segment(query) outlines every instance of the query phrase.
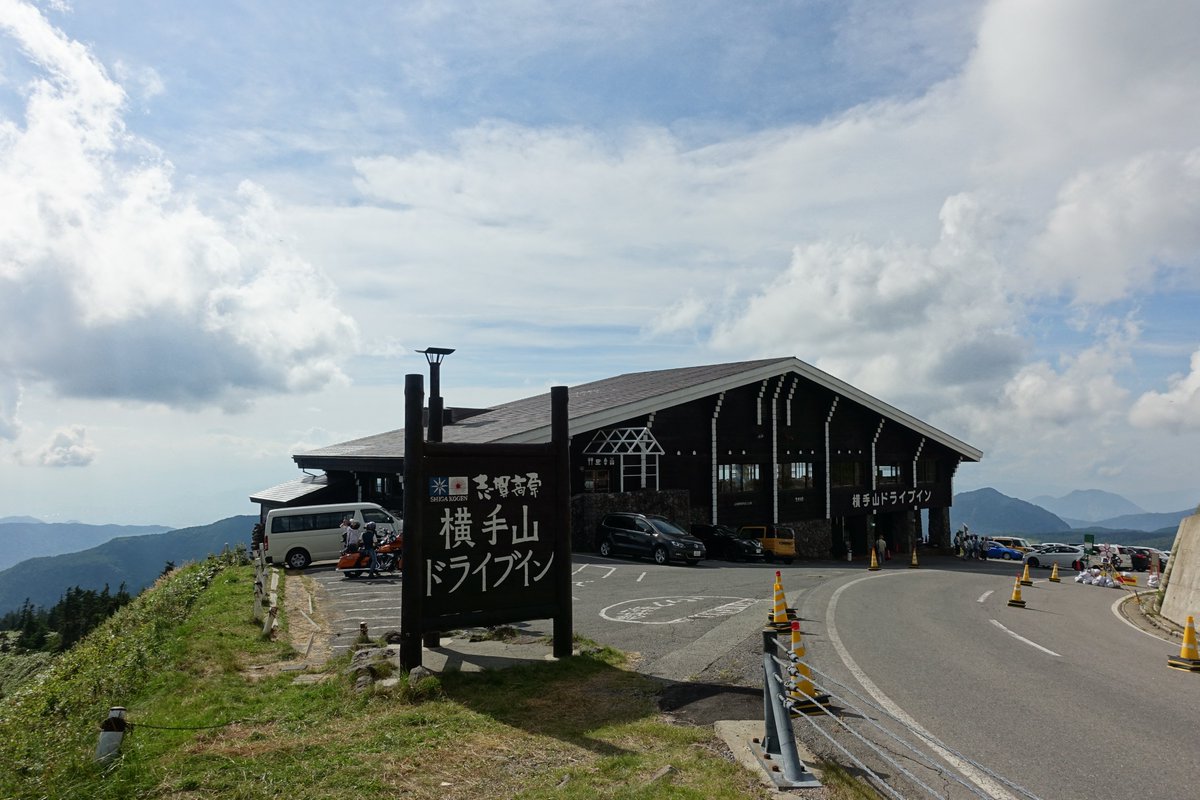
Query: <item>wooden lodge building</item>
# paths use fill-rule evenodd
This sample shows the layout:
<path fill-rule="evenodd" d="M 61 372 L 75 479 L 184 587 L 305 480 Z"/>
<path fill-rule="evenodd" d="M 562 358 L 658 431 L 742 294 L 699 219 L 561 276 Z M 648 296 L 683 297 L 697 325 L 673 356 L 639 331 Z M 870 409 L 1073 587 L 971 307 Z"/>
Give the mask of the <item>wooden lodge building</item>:
<path fill-rule="evenodd" d="M 568 391 L 574 550 L 593 550 L 595 521 L 612 509 L 665 514 L 681 523 L 712 522 L 730 525 L 773 523 L 795 527 L 800 555 L 819 558 L 865 557 L 868 543 L 882 533 L 894 551 L 906 552 L 921 533 L 921 510 L 927 510 L 929 544 L 948 548 L 952 481 L 959 463 L 979 461 L 979 450 L 793 357 L 625 374 L 573 387 Z M 282 506 L 368 500 L 394 510 L 403 509 L 404 430 L 395 430 L 293 456 L 306 476 L 251 496 L 265 511 Z M 537 443 L 550 439 L 550 397 L 548 393 L 485 409 L 446 409 L 442 440 L 477 443 Z"/>

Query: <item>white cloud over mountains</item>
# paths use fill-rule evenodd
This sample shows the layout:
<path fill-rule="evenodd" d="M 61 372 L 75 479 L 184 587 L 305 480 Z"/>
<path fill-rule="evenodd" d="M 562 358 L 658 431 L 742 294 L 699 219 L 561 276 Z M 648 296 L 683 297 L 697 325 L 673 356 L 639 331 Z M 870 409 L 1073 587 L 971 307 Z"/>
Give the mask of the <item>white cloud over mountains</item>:
<path fill-rule="evenodd" d="M 260 394 L 310 389 L 341 378 L 340 360 L 354 349 L 356 327 L 345 315 L 329 312 L 336 293 L 330 280 L 285 244 L 270 197 L 250 182 L 243 184 L 227 218 L 213 217 L 172 187 L 171 164 L 149 143 L 130 134 L 123 122 L 127 95 L 84 46 L 65 37 L 30 6 L 5 0 L 0 5 L 0 31 L 37 70 L 37 77 L 25 85 L 0 84 L 24 110 L 23 118 L 0 118 L 0 434 L 13 439 L 19 430 L 16 400 L 23 382 L 46 383 L 61 395 L 156 402 L 184 408 L 214 403 L 236 409 Z M 65 428 L 40 460 L 46 463 L 86 463 L 91 457 L 76 428 Z M 147 71 L 148 94 L 162 89 Z"/>
<path fill-rule="evenodd" d="M 816 119 L 657 118 L 597 126 L 595 108 L 574 120 L 562 110 L 583 75 L 589 91 L 634 89 L 607 48 L 630 47 L 639 69 L 655 65 L 647 30 L 676 30 L 671 13 L 637 4 L 615 12 L 537 3 L 502 10 L 481 3 L 462 25 L 453 10 L 418 6 L 395 12 L 397 58 L 414 91 L 405 96 L 355 84 L 353 110 L 309 106 L 339 93 L 326 87 L 288 96 L 286 81 L 261 94 L 321 130 L 319 149 L 303 124 L 262 131 L 234 116 L 238 103 L 191 111 L 219 136 L 221 175 L 246 171 L 235 197 L 195 201 L 176 187 L 168 152 L 138 135 L 127 92 L 149 108 L 170 98 L 186 69 L 113 57 L 113 80 L 92 51 L 55 30 L 27 5 L 0 0 L 0 33 L 16 44 L 39 76 L 33 83 L 0 82 L 24 113 L 0 124 L 0 438 L 16 438 L 22 384 L 42 383 L 61 395 L 238 409 L 264 393 L 306 390 L 337 381 L 350 353 L 381 362 L 431 341 L 482 351 L 620 346 L 662 358 L 627 368 L 794 354 L 983 448 L 1014 475 L 1056 464 L 1083 471 L 1069 482 L 1117 474 L 1139 438 L 1195 429 L 1200 366 L 1138 370 L 1155 301 L 1172 292 L 1200 292 L 1200 6 L 1185 1 L 1134 7 L 1119 0 L 998 0 L 950 12 L 939 2 L 857 5 L 837 26 L 835 56 L 859 69 L 853 85 L 880 81 L 900 61 L 907 79 L 903 92 L 847 103 Z M 422 139 L 415 126 L 430 99 L 461 92 L 468 107 L 497 83 L 490 70 L 531 92 L 507 116 L 456 120 L 451 135 Z M 713 52 L 730 83 L 686 88 L 728 100 L 772 63 L 779 40 L 750 35 L 746 29 L 733 52 Z M 337 189 L 315 184 L 299 154 L 336 152 Z M 563 49 L 585 52 L 560 85 L 546 68 Z M 395 121 L 397 136 L 338 129 L 343 120 Z M 698 47 L 681 26 L 669 52 L 682 57 Z M 322 57 L 343 58 L 332 39 L 304 75 L 320 75 Z M 899 48 L 887 17 L 909 9 Z M 272 167 L 255 173 L 263 142 L 272 142 Z M 365 322 L 362 345 L 340 304 Z M 787 76 L 770 75 L 771 93 L 787 89 Z M 356 52 L 369 50 L 365 28 L 352 39 Z M 274 116 L 265 106 L 246 115 L 253 123 Z M 538 91 L 558 103 L 542 115 Z M 626 29 L 626 10 L 647 23 Z M 343 435 L 330 421 L 318 438 Z M 962 42 L 970 18 L 975 47 Z M 795 80 L 812 91 L 812 74 Z"/>

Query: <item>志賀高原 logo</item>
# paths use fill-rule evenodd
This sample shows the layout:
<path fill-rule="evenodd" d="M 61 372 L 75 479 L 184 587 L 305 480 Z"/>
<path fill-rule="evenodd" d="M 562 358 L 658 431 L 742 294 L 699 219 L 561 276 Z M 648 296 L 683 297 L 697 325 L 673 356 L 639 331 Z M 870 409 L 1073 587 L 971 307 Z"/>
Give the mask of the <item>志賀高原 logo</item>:
<path fill-rule="evenodd" d="M 433 502 L 444 502 L 454 499 L 464 499 L 468 493 L 468 478 L 464 476 L 454 477 L 429 477 L 429 496 Z"/>

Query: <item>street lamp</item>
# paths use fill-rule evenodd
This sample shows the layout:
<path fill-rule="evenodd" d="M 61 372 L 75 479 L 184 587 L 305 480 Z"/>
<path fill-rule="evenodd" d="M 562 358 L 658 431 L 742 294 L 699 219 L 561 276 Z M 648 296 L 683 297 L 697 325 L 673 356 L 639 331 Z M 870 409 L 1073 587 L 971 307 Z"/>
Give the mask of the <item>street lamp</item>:
<path fill-rule="evenodd" d="M 415 351 L 425 355 L 430 368 L 429 418 L 427 439 L 431 442 L 442 442 L 443 400 L 440 393 L 440 365 L 446 356 L 456 351 L 451 348 L 429 347 L 423 350 Z"/>

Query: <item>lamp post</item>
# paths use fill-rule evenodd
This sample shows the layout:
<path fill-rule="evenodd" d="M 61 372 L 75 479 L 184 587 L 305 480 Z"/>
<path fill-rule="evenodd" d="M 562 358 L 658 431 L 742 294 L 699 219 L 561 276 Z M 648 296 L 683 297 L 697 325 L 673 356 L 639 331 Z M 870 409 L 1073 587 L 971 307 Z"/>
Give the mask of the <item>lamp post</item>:
<path fill-rule="evenodd" d="M 429 415 L 427 441 L 432 442 L 442 442 L 443 414 L 443 400 L 440 393 L 440 366 L 445 357 L 456 350 L 449 348 L 427 347 L 426 349 L 415 351 L 425 355 L 429 365 L 430 375 L 430 389 L 428 403 Z M 440 633 L 436 631 L 425 631 L 422 637 L 422 644 L 426 647 L 435 648 L 440 646 Z"/>
<path fill-rule="evenodd" d="M 425 355 L 430 369 L 430 387 L 428 404 L 429 410 L 428 432 L 427 439 L 431 442 L 442 442 L 443 414 L 443 400 L 440 393 L 440 365 L 446 356 L 456 351 L 451 348 L 443 348 L 429 347 L 423 350 L 415 351 Z"/>

